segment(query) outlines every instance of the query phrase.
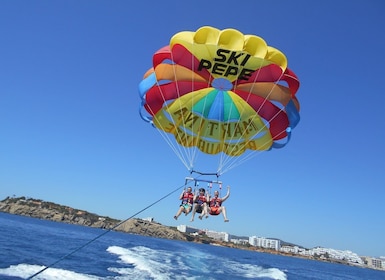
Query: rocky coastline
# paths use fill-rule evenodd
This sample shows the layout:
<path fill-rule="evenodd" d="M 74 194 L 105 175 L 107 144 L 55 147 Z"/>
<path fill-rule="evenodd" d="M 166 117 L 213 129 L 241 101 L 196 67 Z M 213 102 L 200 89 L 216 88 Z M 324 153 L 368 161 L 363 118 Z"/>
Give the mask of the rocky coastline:
<path fill-rule="evenodd" d="M 216 240 L 203 235 L 194 236 L 178 231 L 176 227 L 172 227 L 163 225 L 154 221 L 133 218 L 128 220 L 122 221 L 105 216 L 101 216 L 96 214 L 51 202 L 48 202 L 38 199 L 23 197 L 8 197 L 0 202 L 0 212 L 2 212 L 58 222 L 73 224 L 123 232 L 132 234 L 136 234 L 153 237 L 184 241 L 190 241 L 200 243 L 209 244 L 234 248 L 276 253 L 272 250 L 237 244 Z"/>
<path fill-rule="evenodd" d="M 133 218 L 125 221 L 122 221 L 105 216 L 101 216 L 96 214 L 66 206 L 61 205 L 54 203 L 32 198 L 20 197 L 8 197 L 1 201 L 0 202 L 0 212 L 4 212 L 19 215 L 58 222 L 62 222 L 66 223 L 118 231 L 134 234 L 138 234 L 152 237 L 163 238 L 186 241 L 191 241 L 190 237 L 180 232 L 175 228 L 162 225 L 156 222 Z"/>

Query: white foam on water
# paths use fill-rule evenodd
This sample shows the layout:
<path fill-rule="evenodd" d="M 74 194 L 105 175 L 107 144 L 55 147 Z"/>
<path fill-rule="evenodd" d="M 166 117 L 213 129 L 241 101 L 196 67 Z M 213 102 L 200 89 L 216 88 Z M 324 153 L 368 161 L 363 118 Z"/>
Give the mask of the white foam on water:
<path fill-rule="evenodd" d="M 280 280 L 287 280 L 287 275 L 282 271 L 277 268 L 265 268 L 256 264 L 241 263 L 235 260 L 231 260 L 227 258 L 220 258 L 209 253 L 198 250 L 179 250 L 175 252 L 167 250 L 152 249 L 144 246 L 138 246 L 130 248 L 125 248 L 117 246 L 111 246 L 106 250 L 111 254 L 117 256 L 116 265 L 108 268 L 108 271 L 115 273 L 115 276 L 100 277 L 93 275 L 79 273 L 69 270 L 54 268 L 49 268 L 33 278 L 35 280 L 70 280 L 74 279 L 79 280 L 112 279 L 120 280 L 125 279 L 131 279 L 142 280 L 146 279 L 168 280 L 186 280 L 201 279 L 203 278 L 209 280 L 221 278 L 227 279 L 231 277 L 235 279 L 239 278 L 258 279 L 258 278 Z M 25 264 L 19 264 L 4 268 L 0 268 L 0 280 L 2 275 L 13 277 L 28 278 L 44 268 L 44 266 Z"/>
<path fill-rule="evenodd" d="M 113 272 L 118 273 L 122 276 L 130 276 L 135 279 L 146 279 L 150 278 L 157 279 L 171 279 L 171 275 L 170 271 L 172 268 L 171 260 L 173 256 L 172 252 L 151 249 L 143 246 L 139 246 L 128 249 L 116 246 L 111 246 L 106 250 L 110 253 L 118 256 L 122 263 L 130 265 L 132 267 L 116 268 L 109 268 L 109 270 Z"/>
<path fill-rule="evenodd" d="M 287 280 L 287 276 L 284 272 L 277 268 L 264 268 L 260 266 L 257 265 L 241 263 L 233 261 L 225 261 L 224 266 L 228 268 L 230 271 L 226 271 L 226 273 L 230 273 L 231 275 L 238 276 L 236 275 L 241 276 L 247 278 L 253 279 L 258 278 L 267 278 L 277 280 Z"/>
<path fill-rule="evenodd" d="M 266 268 L 256 265 L 238 262 L 227 259 L 218 259 L 218 256 L 211 255 L 208 253 L 197 250 L 178 251 L 174 252 L 163 250 L 156 250 L 142 246 L 138 246 L 130 248 L 124 248 L 117 246 L 111 246 L 106 250 L 110 253 L 118 256 L 123 267 L 112 267 L 108 269 L 112 272 L 117 273 L 121 276 L 114 279 L 186 279 L 202 279 L 201 276 L 205 274 L 205 279 L 216 279 L 216 276 L 240 278 L 258 279 L 259 278 L 279 280 L 287 280 L 286 274 L 277 268 Z M 215 265 L 212 264 L 214 259 Z"/>
<path fill-rule="evenodd" d="M 40 280 L 66 280 L 70 279 L 83 280 L 90 280 L 101 279 L 95 276 L 78 273 L 72 271 L 61 269 L 53 268 L 49 268 L 33 278 L 33 279 Z M 12 265 L 7 268 L 0 268 L 0 275 L 24 278 L 25 279 L 33 275 L 39 271 L 45 268 L 44 266 L 25 264 L 20 264 L 16 265 Z"/>

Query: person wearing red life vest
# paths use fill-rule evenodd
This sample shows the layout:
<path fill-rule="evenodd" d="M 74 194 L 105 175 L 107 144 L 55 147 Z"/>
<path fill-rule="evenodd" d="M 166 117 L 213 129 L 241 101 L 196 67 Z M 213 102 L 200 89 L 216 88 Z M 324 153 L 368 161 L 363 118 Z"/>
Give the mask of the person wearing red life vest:
<path fill-rule="evenodd" d="M 206 216 L 206 218 L 208 217 L 208 213 L 207 204 L 209 200 L 208 193 L 206 196 L 206 192 L 204 188 L 200 188 L 198 194 L 197 192 L 194 196 L 193 203 L 194 201 L 192 212 L 192 216 L 190 222 L 194 221 L 195 212 L 196 213 L 200 213 L 199 217 L 201 220 L 203 216 Z"/>
<path fill-rule="evenodd" d="M 226 208 L 222 204 L 230 195 L 230 186 L 227 186 L 227 193 L 223 198 L 219 198 L 219 192 L 217 191 L 214 192 L 214 196 L 209 200 L 209 205 L 208 210 L 210 215 L 219 215 L 221 212 L 224 218 L 224 222 L 228 222 L 229 220 L 227 217 Z"/>
<path fill-rule="evenodd" d="M 180 216 L 182 212 L 186 214 L 185 215 L 189 214 L 192 208 L 193 200 L 194 196 L 192 192 L 192 188 L 190 187 L 189 186 L 185 192 L 185 190 L 181 193 L 180 197 L 181 203 L 179 208 L 175 216 L 174 217 L 175 220 L 177 220 L 179 216 Z"/>

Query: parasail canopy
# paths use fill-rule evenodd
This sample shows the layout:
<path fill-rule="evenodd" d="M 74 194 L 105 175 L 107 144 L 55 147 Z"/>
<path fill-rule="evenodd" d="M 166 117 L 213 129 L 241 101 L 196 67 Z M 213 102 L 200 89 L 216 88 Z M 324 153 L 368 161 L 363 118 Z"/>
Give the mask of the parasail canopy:
<path fill-rule="evenodd" d="M 197 155 L 196 151 L 210 155 L 222 155 L 216 171 L 220 175 L 225 171 L 225 158 L 233 164 L 236 159 L 243 157 L 245 153 L 263 151 L 284 147 L 289 141 L 292 129 L 299 123 L 299 103 L 296 97 L 296 93 L 299 87 L 299 79 L 288 67 L 286 56 L 280 51 L 270 46 L 260 37 L 253 35 L 245 35 L 234 29 L 220 30 L 206 25 L 194 32 L 190 31 L 179 32 L 172 37 L 168 45 L 158 50 L 153 56 L 153 67 L 146 72 L 139 86 L 141 105 L 140 113 L 143 119 L 157 128 L 188 169 L 193 171 Z"/>

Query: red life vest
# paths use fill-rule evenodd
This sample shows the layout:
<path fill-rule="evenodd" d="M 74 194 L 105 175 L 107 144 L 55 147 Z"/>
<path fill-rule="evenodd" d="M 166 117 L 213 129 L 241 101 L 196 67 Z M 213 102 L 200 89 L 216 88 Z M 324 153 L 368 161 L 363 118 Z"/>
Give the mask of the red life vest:
<path fill-rule="evenodd" d="M 204 195 L 199 195 L 196 200 L 195 202 L 196 202 L 200 205 L 201 205 L 206 202 L 206 196 Z"/>
<path fill-rule="evenodd" d="M 182 199 L 182 204 L 188 203 L 192 204 L 193 203 L 193 199 L 194 195 L 191 193 L 184 192 Z"/>

